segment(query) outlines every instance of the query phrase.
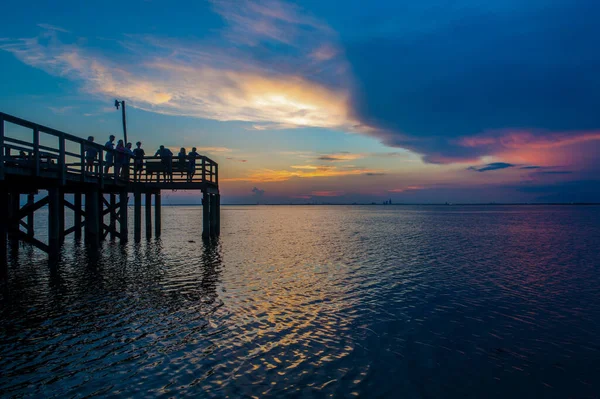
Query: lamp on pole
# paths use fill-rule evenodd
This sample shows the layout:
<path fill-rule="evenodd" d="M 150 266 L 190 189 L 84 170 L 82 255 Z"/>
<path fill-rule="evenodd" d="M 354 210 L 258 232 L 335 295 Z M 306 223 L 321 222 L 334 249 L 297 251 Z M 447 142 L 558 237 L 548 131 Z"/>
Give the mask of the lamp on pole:
<path fill-rule="evenodd" d="M 126 116 L 125 101 L 119 101 L 115 99 L 115 103 L 114 104 L 117 110 L 119 109 L 119 106 L 121 106 L 122 112 L 122 119 L 123 127 L 124 139 L 125 145 L 128 143 L 127 136 L 126 120 Z"/>

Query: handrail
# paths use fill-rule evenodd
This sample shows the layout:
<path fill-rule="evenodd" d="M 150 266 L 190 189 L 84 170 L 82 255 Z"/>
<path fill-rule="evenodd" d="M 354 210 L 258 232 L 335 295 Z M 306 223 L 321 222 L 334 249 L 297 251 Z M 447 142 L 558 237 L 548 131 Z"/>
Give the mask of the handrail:
<path fill-rule="evenodd" d="M 111 178 L 122 182 L 141 181 L 142 175 L 148 180 L 148 176 L 143 168 L 136 167 L 136 157 L 129 153 L 107 148 L 102 144 L 91 142 L 86 139 L 0 112 L 0 179 L 4 179 L 6 168 L 6 162 L 12 160 L 10 153 L 11 149 L 29 152 L 27 165 L 31 166 L 31 173 L 35 176 L 40 176 L 41 170 L 41 158 L 45 160 L 44 166 L 45 170 L 56 161 L 57 177 L 62 185 L 66 183 L 67 175 L 80 175 L 79 179 L 83 182 L 86 178 L 95 176 L 102 185 Z M 177 182 L 211 183 L 218 184 L 218 163 L 203 155 L 197 157 L 193 169 L 189 169 L 190 161 L 187 157 L 182 165 L 177 155 L 172 155 L 171 165 L 177 165 L 170 172 L 170 182 L 174 181 L 173 175 L 178 174 Z M 5 122 L 10 123 L 33 130 L 32 143 L 6 136 Z M 40 144 L 40 133 L 58 137 L 58 148 Z M 91 148 L 98 150 L 95 158 L 92 162 L 92 173 L 86 166 L 86 151 Z M 108 174 L 105 170 L 105 156 L 108 153 L 112 154 L 113 164 L 113 171 Z M 162 160 L 161 156 L 144 156 L 141 164 L 153 160 Z M 66 146 L 68 142 L 78 144 L 79 150 L 69 151 Z M 115 175 L 118 168 L 124 168 L 123 174 L 119 176 Z M 154 178 L 152 174 L 161 172 L 151 172 L 150 179 Z M 124 158 L 125 162 L 114 162 Z"/>

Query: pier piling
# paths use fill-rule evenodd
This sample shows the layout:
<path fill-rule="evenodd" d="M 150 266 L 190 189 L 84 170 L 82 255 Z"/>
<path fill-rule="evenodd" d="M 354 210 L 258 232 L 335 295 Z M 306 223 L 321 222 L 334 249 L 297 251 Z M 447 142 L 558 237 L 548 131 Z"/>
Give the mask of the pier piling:
<path fill-rule="evenodd" d="M 146 237 L 148 240 L 152 238 L 152 223 L 151 219 L 152 203 L 152 194 L 150 193 L 146 193 L 145 206 L 146 231 Z"/>
<path fill-rule="evenodd" d="M 134 241 L 138 243 L 141 239 L 141 206 L 142 208 L 141 199 L 141 192 L 136 190 L 134 193 Z"/>
<path fill-rule="evenodd" d="M 155 193 L 155 207 L 154 205 L 155 213 L 155 238 L 159 238 L 161 234 L 161 195 L 160 191 L 159 191 Z"/>

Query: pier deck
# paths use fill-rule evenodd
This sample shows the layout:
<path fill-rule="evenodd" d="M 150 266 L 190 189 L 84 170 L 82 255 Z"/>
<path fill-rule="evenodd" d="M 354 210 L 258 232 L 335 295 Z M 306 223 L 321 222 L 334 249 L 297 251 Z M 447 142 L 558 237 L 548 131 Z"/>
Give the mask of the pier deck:
<path fill-rule="evenodd" d="M 174 156 L 171 163 L 154 156 L 143 157 L 143 166 L 136 171 L 134 160 L 128 155 L 106 148 L 101 144 L 0 112 L 0 261 L 5 264 L 7 241 L 17 248 L 20 241 L 29 243 L 51 254 L 56 253 L 67 235 L 72 234 L 78 239 L 84 234 L 87 244 L 97 245 L 108 236 L 126 242 L 128 238 L 127 219 L 129 196 L 133 194 L 134 226 L 134 237 L 135 241 L 141 240 L 142 196 L 145 197 L 146 237 L 152 238 L 152 200 L 154 196 L 154 229 L 156 237 L 161 235 L 161 190 L 196 190 L 202 193 L 203 215 L 203 237 L 217 236 L 220 232 L 220 199 L 218 177 L 218 164 L 206 156 L 198 156 L 191 165 L 189 158 L 181 161 Z M 35 211 L 48 206 L 48 240 L 44 243 L 35 237 L 34 224 Z M 114 164 L 106 169 L 107 152 L 111 155 L 113 160 L 121 159 L 122 167 L 117 176 Z M 65 226 L 65 208 L 74 211 L 74 225 L 69 227 Z M 86 153 L 90 148 L 97 151 L 97 157 L 86 165 Z M 48 192 L 46 196 L 41 196 L 40 191 Z M 21 200 L 22 195 L 26 196 L 26 202 Z"/>

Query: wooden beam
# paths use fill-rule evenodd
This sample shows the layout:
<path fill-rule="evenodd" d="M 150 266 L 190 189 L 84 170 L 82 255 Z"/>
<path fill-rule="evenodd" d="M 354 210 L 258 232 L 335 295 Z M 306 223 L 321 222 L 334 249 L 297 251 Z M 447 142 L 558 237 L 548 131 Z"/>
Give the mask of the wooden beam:
<path fill-rule="evenodd" d="M 27 216 L 26 231 L 28 235 L 32 237 L 35 235 L 34 226 L 34 213 L 29 213 Z M 27 205 L 32 205 L 35 203 L 35 199 L 34 194 L 30 193 L 27 196 Z"/>
<path fill-rule="evenodd" d="M 206 238 L 210 236 L 210 195 L 204 191 L 203 196 L 202 202 L 203 214 L 203 225 L 202 238 Z"/>
<path fill-rule="evenodd" d="M 82 208 L 82 193 L 74 193 L 74 204 L 71 208 L 74 212 L 74 224 L 73 228 L 75 233 L 75 239 L 77 240 L 81 239 L 82 221 L 82 216 L 84 213 L 81 208 Z M 68 208 L 71 204 L 65 200 L 65 204 Z M 66 232 L 65 235 L 70 234 Z"/>
<path fill-rule="evenodd" d="M 111 240 L 114 240 L 115 236 L 116 226 L 116 217 L 115 212 L 111 211 L 110 213 L 110 217 L 109 217 L 111 229 L 110 230 L 110 236 Z M 109 208 L 113 208 L 117 205 L 116 202 L 116 196 L 114 193 L 110 193 L 112 194 L 109 194 L 110 199 L 110 203 L 108 206 Z M 108 204 L 107 200 L 104 202 Z"/>
<path fill-rule="evenodd" d="M 60 245 L 60 221 L 59 223 L 60 212 L 59 208 L 61 204 L 60 203 L 59 191 L 58 188 L 53 188 L 48 190 L 49 205 L 48 212 L 48 245 L 53 251 L 57 251 Z"/>
<path fill-rule="evenodd" d="M 41 250 L 47 253 L 51 252 L 50 246 L 33 237 L 28 236 L 27 234 L 19 230 L 18 235 L 19 239 L 24 242 L 28 243 Z"/>
<path fill-rule="evenodd" d="M 27 215 L 31 213 L 33 213 L 49 203 L 49 199 L 47 196 L 32 204 L 32 205 L 28 204 L 19 210 L 18 218 L 21 219 Z"/>
<path fill-rule="evenodd" d="M 146 225 L 146 238 L 151 240 L 152 236 L 152 227 L 151 214 L 152 208 L 151 210 L 152 202 L 152 194 L 150 193 L 146 193 L 145 207 Z"/>
<path fill-rule="evenodd" d="M 158 239 L 161 235 L 161 195 L 160 191 L 159 191 L 155 193 L 155 203 L 154 207 L 155 211 L 155 235 Z"/>
<path fill-rule="evenodd" d="M 120 194 L 120 207 L 119 216 L 120 232 L 119 237 L 122 244 L 127 242 L 128 238 L 128 195 L 127 191 L 122 191 Z"/>
<path fill-rule="evenodd" d="M 141 239 L 141 193 L 138 189 L 134 193 L 134 241 L 138 243 Z"/>

